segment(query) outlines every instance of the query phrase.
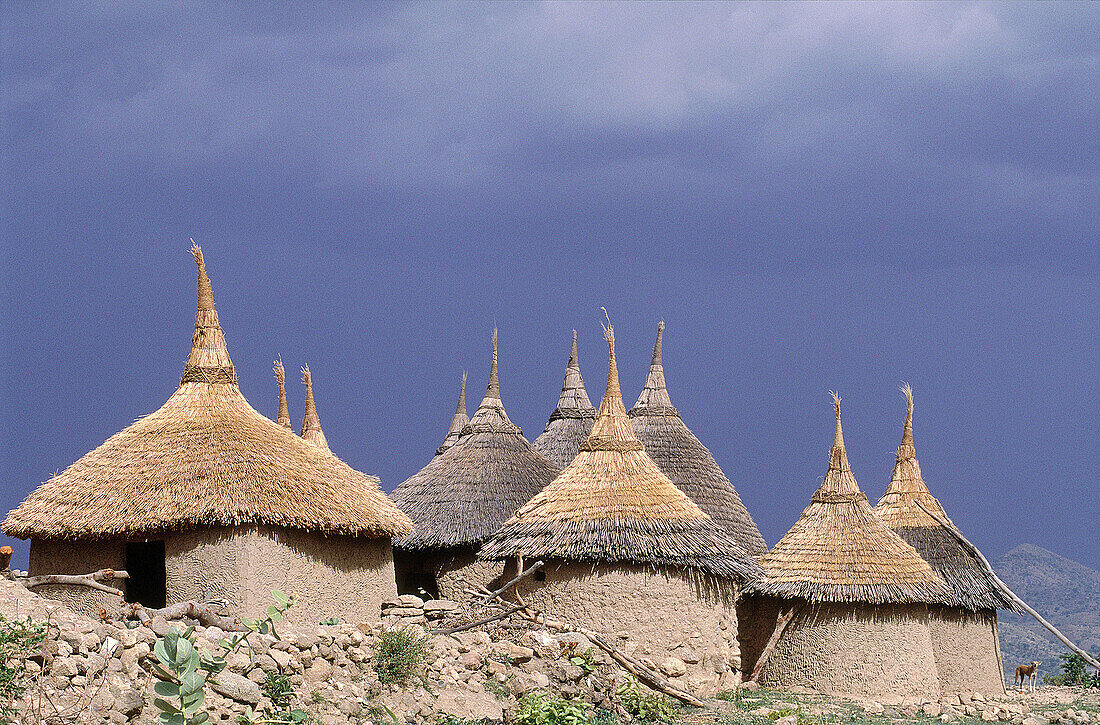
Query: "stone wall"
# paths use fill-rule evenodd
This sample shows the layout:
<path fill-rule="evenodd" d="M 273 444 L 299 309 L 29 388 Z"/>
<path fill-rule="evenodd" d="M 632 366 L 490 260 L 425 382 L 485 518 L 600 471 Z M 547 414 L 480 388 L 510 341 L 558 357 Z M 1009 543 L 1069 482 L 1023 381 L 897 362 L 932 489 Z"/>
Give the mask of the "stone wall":
<path fill-rule="evenodd" d="M 87 574 L 104 568 L 125 569 L 125 543 L 118 541 L 89 541 L 31 540 L 28 572 L 30 576 L 49 574 Z M 101 608 L 113 613 L 118 611 L 121 601 L 117 596 L 90 588 L 62 585 L 46 585 L 35 590 L 40 596 L 59 601 L 78 613 L 91 617 L 98 617 Z M 110 584 L 125 591 L 124 580 L 116 580 Z"/>
<path fill-rule="evenodd" d="M 998 643 L 996 633 L 996 613 L 989 611 L 974 613 L 959 609 L 933 607 L 929 624 L 941 691 L 946 695 L 977 692 L 987 695 L 999 695 L 1005 693 L 1005 683 L 998 655 Z"/>
<path fill-rule="evenodd" d="M 477 560 L 472 550 L 465 550 L 459 552 L 436 555 L 432 560 L 436 576 L 439 596 L 445 599 L 460 601 L 468 599 L 469 595 L 465 593 L 467 589 L 476 589 L 480 587 L 495 589 L 499 582 L 504 567 L 502 562 Z"/>
<path fill-rule="evenodd" d="M 928 611 L 925 605 L 884 605 L 874 607 L 844 604 L 804 605 L 785 630 L 760 676 L 760 683 L 765 686 L 782 687 L 804 687 L 829 694 L 874 698 L 884 700 L 918 697 L 934 700 L 940 696 L 939 679 L 928 621 Z"/>

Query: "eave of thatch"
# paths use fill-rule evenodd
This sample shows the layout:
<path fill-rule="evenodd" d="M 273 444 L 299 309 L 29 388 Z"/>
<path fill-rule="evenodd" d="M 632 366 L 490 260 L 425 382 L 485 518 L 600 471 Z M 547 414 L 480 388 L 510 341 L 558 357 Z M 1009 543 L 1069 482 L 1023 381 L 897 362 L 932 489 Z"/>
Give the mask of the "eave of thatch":
<path fill-rule="evenodd" d="M 301 431 L 301 438 L 327 451 L 330 449 L 320 423 L 315 403 L 311 375 L 308 364 L 301 369 L 302 381 L 306 388 L 306 396 L 305 409 Z"/>
<path fill-rule="evenodd" d="M 622 401 L 615 358 L 613 329 L 608 328 L 609 368 L 607 388 L 591 433 L 572 462 L 547 486 L 522 507 L 480 548 L 479 557 L 497 559 L 518 556 L 588 562 L 624 562 L 694 568 L 709 574 L 752 581 L 763 573 L 747 552 L 668 479 L 651 459 L 635 436 Z"/>
<path fill-rule="evenodd" d="M 391 495 L 394 502 L 414 522 L 414 532 L 395 540 L 394 545 L 404 549 L 447 549 L 478 546 L 507 520 L 515 510 L 542 489 L 558 472 L 557 467 L 535 451 L 523 436 L 521 429 L 509 420 L 501 399 L 498 376 L 497 351 L 497 336 L 494 330 L 492 364 L 486 394 L 455 445 L 433 458 L 429 464 L 398 486 Z"/>
<path fill-rule="evenodd" d="M 240 392 L 219 322 L 201 251 L 196 245 L 192 250 L 198 265 L 198 308 L 191 352 L 178 389 L 161 408 L 137 421 L 34 490 L 0 527 L 9 536 L 37 539 L 89 539 L 143 537 L 176 529 L 256 523 L 349 535 L 390 536 L 406 533 L 412 524 L 381 492 L 377 479 L 354 470 L 327 451 L 309 443 L 255 411 Z"/>
<path fill-rule="evenodd" d="M 1003 608 L 1021 612 L 1017 605 L 1001 593 L 980 561 L 959 543 L 958 539 L 917 506 L 917 502 L 954 526 L 939 502 L 930 492 L 923 478 L 915 452 L 912 424 L 913 408 L 912 389 L 906 384 L 902 389 L 907 399 L 907 415 L 892 477 L 887 490 L 874 509 L 879 518 L 904 539 L 927 561 L 948 586 L 948 594 L 937 603 L 973 611 Z"/>
<path fill-rule="evenodd" d="M 466 373 L 464 372 L 462 378 L 458 403 L 449 428 L 446 434 L 443 442 L 435 452 L 437 456 L 441 454 L 455 445 L 459 439 L 462 431 L 469 422 L 465 401 Z"/>
<path fill-rule="evenodd" d="M 773 596 L 813 601 L 867 603 L 936 603 L 946 595 L 946 586 L 915 550 L 876 516 L 852 474 L 845 450 L 840 420 L 840 398 L 834 395 L 836 426 L 829 468 L 824 480 L 795 524 L 770 552 L 758 559 L 767 574 L 758 587 L 759 592 Z"/>
<path fill-rule="evenodd" d="M 532 444 L 533 448 L 561 468 L 566 467 L 574 458 L 591 431 L 596 412 L 587 394 L 579 368 L 577 349 L 577 335 L 574 329 L 570 356 L 557 406 L 550 416 L 544 431 Z"/>
<path fill-rule="evenodd" d="M 671 481 L 750 553 L 756 555 L 766 552 L 767 546 L 754 521 L 735 488 L 723 472 L 710 452 L 685 424 L 670 399 L 663 370 L 662 349 L 664 323 L 660 321 L 648 377 L 636 404 L 629 413 L 636 434 L 648 454 Z"/>
<path fill-rule="evenodd" d="M 282 427 L 288 429 L 292 429 L 287 400 L 285 385 L 285 371 L 281 359 L 276 359 L 273 364 L 274 373 L 278 384 L 279 392 L 279 403 L 277 420 L 277 424 Z"/>

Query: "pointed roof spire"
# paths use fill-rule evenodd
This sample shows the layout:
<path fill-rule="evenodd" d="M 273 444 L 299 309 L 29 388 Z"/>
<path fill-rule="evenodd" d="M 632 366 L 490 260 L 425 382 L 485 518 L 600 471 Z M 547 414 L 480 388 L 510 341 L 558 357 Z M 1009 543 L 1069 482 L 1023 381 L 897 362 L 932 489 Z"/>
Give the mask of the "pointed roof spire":
<path fill-rule="evenodd" d="M 834 440 L 830 455 L 830 468 L 822 487 L 829 485 L 828 490 L 843 491 L 850 491 L 859 490 L 852 475 L 844 444 L 841 420 L 841 399 L 838 393 L 834 391 L 829 391 L 833 401 L 835 416 L 835 425 Z"/>
<path fill-rule="evenodd" d="M 448 431 L 442 444 L 436 451 L 437 456 L 452 447 L 458 440 L 462 431 L 469 421 L 466 408 L 465 395 L 465 390 L 467 375 L 463 372 L 458 403 Z"/>
<path fill-rule="evenodd" d="M 596 412 L 587 394 L 578 364 L 577 333 L 573 330 L 571 350 L 557 406 L 550 416 L 544 431 L 532 444 L 536 450 L 562 468 L 572 461 L 584 441 L 590 433 Z"/>
<path fill-rule="evenodd" d="M 292 430 L 288 407 L 285 385 L 285 371 L 281 358 L 274 361 L 273 366 L 274 373 L 279 387 L 279 407 L 278 411 L 277 424 L 289 430 Z"/>
<path fill-rule="evenodd" d="M 485 395 L 478 408 L 463 432 L 491 431 L 513 433 L 522 435 L 521 429 L 509 420 L 501 399 L 498 372 L 498 347 L 497 343 L 498 331 L 494 327 L 493 334 L 493 346 L 492 359 L 489 380 Z"/>
<path fill-rule="evenodd" d="M 613 327 L 609 325 L 605 327 L 605 337 L 609 346 L 609 364 L 607 386 L 590 436 L 580 447 L 580 451 L 617 451 L 644 450 L 644 447 L 635 435 L 622 400 L 615 354 L 615 343 Z"/>
<path fill-rule="evenodd" d="M 237 384 L 237 376 L 227 350 L 225 339 L 219 324 L 210 281 L 207 275 L 201 248 L 192 240 L 191 250 L 198 267 L 198 299 L 195 328 L 190 355 L 181 378 L 181 383 Z"/>
<path fill-rule="evenodd" d="M 912 422 L 913 418 L 913 401 L 912 388 L 908 383 L 904 383 L 901 389 L 907 400 L 907 414 L 903 430 L 902 441 L 902 446 L 906 446 L 913 447 L 914 443 L 913 438 Z"/>
<path fill-rule="evenodd" d="M 326 450 L 329 448 L 321 427 L 315 404 L 312 386 L 311 375 L 308 365 L 304 365 L 301 370 L 303 382 L 306 388 L 306 401 L 301 433 L 302 438 Z"/>
<path fill-rule="evenodd" d="M 663 320 L 658 323 L 658 330 L 653 352 L 649 374 L 642 391 L 631 411 L 631 415 L 680 415 L 672 403 L 667 390 L 662 361 L 662 343 L 665 324 Z"/>

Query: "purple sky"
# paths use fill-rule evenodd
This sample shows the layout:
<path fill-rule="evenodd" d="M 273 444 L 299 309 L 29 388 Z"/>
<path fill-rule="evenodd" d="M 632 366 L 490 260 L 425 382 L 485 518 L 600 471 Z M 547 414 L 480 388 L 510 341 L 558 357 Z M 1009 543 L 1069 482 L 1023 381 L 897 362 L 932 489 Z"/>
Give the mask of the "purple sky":
<path fill-rule="evenodd" d="M 589 394 L 598 400 L 607 374 L 601 305 L 616 325 L 620 370 L 628 407 L 644 381 L 657 320 L 666 319 L 665 365 L 673 401 L 739 490 L 770 545 L 793 523 L 826 469 L 833 424 L 829 388 L 844 396 L 846 442 L 857 479 L 874 502 L 888 483 L 905 411 L 898 383 L 910 381 L 916 394 L 916 445 L 926 479 L 956 522 L 992 557 L 1024 541 L 1099 567 L 1100 259 L 1100 4 L 354 4 L 242 7 L 2 3 L 2 342 L 0 346 L 0 506 L 5 512 L 42 481 L 167 399 L 177 384 L 190 345 L 196 294 L 188 237 L 203 245 L 222 322 L 244 393 L 257 409 L 274 418 L 277 398 L 269 364 L 280 353 L 290 371 L 310 363 L 323 427 L 335 453 L 391 488 L 426 464 L 449 424 L 462 369 L 469 369 L 471 413 L 485 386 L 492 326 L 500 325 L 501 387 L 509 414 L 533 440 L 556 403 L 574 326 Z M 297 427 L 305 393 L 297 383 L 288 391 Z"/>

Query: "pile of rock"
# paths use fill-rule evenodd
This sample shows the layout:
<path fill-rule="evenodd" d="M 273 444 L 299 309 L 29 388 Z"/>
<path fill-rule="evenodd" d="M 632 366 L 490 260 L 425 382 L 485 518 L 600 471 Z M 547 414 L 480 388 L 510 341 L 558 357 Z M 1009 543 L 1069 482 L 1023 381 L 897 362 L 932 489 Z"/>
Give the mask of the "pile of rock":
<path fill-rule="evenodd" d="M 457 602 L 443 599 L 425 600 L 418 596 L 409 594 L 389 598 L 383 601 L 381 606 L 382 622 L 384 626 L 391 627 L 410 624 L 439 626 L 443 620 L 457 615 L 462 606 Z"/>

